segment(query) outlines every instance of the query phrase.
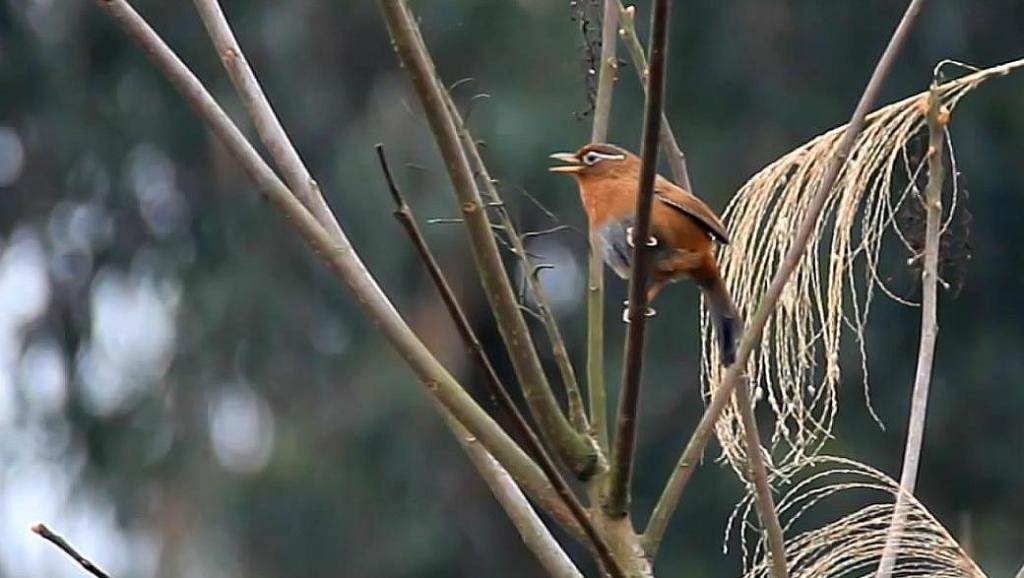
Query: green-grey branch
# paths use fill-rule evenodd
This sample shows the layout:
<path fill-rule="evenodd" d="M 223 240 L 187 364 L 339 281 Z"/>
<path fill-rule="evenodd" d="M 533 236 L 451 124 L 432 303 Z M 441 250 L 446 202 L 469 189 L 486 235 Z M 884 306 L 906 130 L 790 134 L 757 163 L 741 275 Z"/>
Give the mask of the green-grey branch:
<path fill-rule="evenodd" d="M 570 421 L 577 431 L 586 432 L 589 426 L 587 417 L 576 375 L 564 341 L 537 274 L 531 274 L 537 269 L 523 241 L 530 234 L 520 235 L 517 230 L 483 159 L 477 143 L 447 90 L 442 94 L 448 107 L 460 139 L 477 176 L 483 185 L 485 196 L 490 200 L 489 205 L 498 214 L 499 224 L 512 250 L 520 261 L 525 273 L 525 281 L 536 302 L 537 311 L 552 348 L 552 352 L 566 391 L 568 413 Z"/>
<path fill-rule="evenodd" d="M 604 376 L 604 298 L 603 285 L 604 265 L 600 247 L 600 240 L 596 231 L 588 231 L 589 248 L 587 293 L 587 368 L 588 400 L 590 404 L 590 420 L 593 433 L 603 451 L 608 449 L 607 393 Z M 615 81 L 617 73 L 616 36 L 618 25 L 617 0 L 605 0 L 602 23 L 602 39 L 598 83 L 590 142 L 603 142 L 607 140 Z"/>
<path fill-rule="evenodd" d="M 550 440 L 565 463 L 579 476 L 585 478 L 593 474 L 598 462 L 597 448 L 587 436 L 575 430 L 562 411 L 545 375 L 510 280 L 502 262 L 487 214 L 466 155 L 461 145 L 431 58 L 419 40 L 418 27 L 403 0 L 380 0 L 379 4 L 386 21 L 395 51 L 411 79 L 434 135 L 459 201 L 464 222 L 471 241 L 473 256 L 484 289 L 529 406 L 545 437 Z"/>
<path fill-rule="evenodd" d="M 257 132 L 288 186 L 323 227 L 336 236 L 340 230 L 340 226 L 324 200 L 318 184 L 311 176 L 271 106 L 248 62 L 217 0 L 194 0 L 196 7 L 223 64 L 244 106 L 252 119 Z"/>
<path fill-rule="evenodd" d="M 620 0 L 615 0 L 618 4 L 620 25 L 619 33 L 632 61 L 642 88 L 647 91 L 648 62 L 642 44 L 637 35 L 635 24 L 635 11 L 634 6 L 624 7 Z M 673 176 L 673 180 L 687 190 L 692 192 L 691 182 L 684 152 L 681 149 L 665 114 L 662 112 L 660 135 L 660 142 Z"/>

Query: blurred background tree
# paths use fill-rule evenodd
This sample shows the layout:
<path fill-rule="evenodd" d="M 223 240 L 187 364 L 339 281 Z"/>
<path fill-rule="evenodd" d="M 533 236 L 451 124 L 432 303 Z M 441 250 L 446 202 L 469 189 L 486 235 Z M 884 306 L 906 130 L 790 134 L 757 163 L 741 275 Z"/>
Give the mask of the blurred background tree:
<path fill-rule="evenodd" d="M 338 285 L 274 213 L 144 57 L 91 3 L 66 0 L 0 1 L 0 528 L 0 571 L 4 576 L 79 575 L 80 571 L 27 532 L 36 520 L 51 523 L 115 576 L 523 576 L 540 571 L 397 357 L 378 337 Z M 1024 360 L 1012 352 L 1024 344 L 1022 196 L 1022 80 L 1015 77 L 985 85 L 959 108 L 951 126 L 967 202 L 940 314 L 941 331 L 919 495 L 994 577 L 1011 573 L 1024 551 L 1021 450 Z M 461 346 L 396 223 L 371 146 L 384 141 L 411 202 L 423 218 L 457 214 L 431 138 L 394 56 L 374 2 L 297 2 L 224 2 L 224 8 L 275 106 L 350 236 L 398 307 L 449 367 L 475 385 Z M 807 139 L 845 120 L 902 6 L 884 2 L 700 2 L 678 2 L 673 17 L 667 111 L 687 153 L 696 191 L 718 210 L 754 171 Z M 470 120 L 524 230 L 555 224 L 519 191 L 528 190 L 569 226 L 585 228 L 574 186 L 545 172 L 548 152 L 576 148 L 589 134 L 585 40 L 568 2 L 455 0 L 413 4 L 444 79 L 474 79 L 454 92 L 461 103 L 482 92 Z M 648 510 L 701 409 L 696 291 L 674 287 L 651 325 L 636 492 L 638 509 Z M 917 339 L 917 311 L 879 299 L 867 340 L 873 404 L 887 429 L 879 429 L 866 410 L 859 374 L 847 372 L 835 443 L 829 448 L 897 475 Z M 926 88 L 934 63 L 945 57 L 986 66 L 1024 54 L 1024 4 L 1011 0 L 931 3 L 883 91 L 884 103 Z M 742 491 L 732 474 L 716 466 L 701 468 L 658 562 L 663 575 L 715 576 L 739 573 L 739 556 L 720 553 L 726 516 Z M 532 248 L 558 267 L 543 276 L 578 368 L 583 362 L 585 237 L 572 231 L 536 240 Z M 237 102 L 191 6 L 143 1 L 137 7 L 226 104 Z M 505 360 L 476 281 L 461 227 L 424 227 L 500 365 Z M 616 91 L 610 140 L 637 150 L 642 96 L 625 68 Z M 917 298 L 916 274 L 893 249 L 884 271 L 901 296 Z M 608 375 L 617 376 L 622 330 L 609 323 Z M 611 282 L 608 319 L 616 320 L 625 286 Z"/>

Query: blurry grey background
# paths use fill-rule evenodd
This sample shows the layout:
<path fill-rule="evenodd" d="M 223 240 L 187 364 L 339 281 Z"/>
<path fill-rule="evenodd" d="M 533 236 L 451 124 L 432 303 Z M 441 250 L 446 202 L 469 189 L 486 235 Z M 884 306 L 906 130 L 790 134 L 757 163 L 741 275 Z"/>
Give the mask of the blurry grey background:
<path fill-rule="evenodd" d="M 37 520 L 51 524 L 116 577 L 529 576 L 540 571 L 398 357 L 383 343 L 340 286 L 267 204 L 135 46 L 88 0 L 1 0 L 0 22 L 0 576 L 82 576 L 81 570 L 27 530 Z M 941 296 L 939 351 L 918 494 L 958 537 L 969 533 L 976 557 L 992 576 L 1009 575 L 1024 559 L 1024 386 L 1024 302 L 1024 190 L 1024 80 L 1019 75 L 989 82 L 960 105 L 951 125 L 970 216 L 960 221 L 949 291 Z M 420 218 L 455 216 L 456 207 L 429 133 L 372 1 L 232 1 L 224 7 L 272 101 L 350 236 L 388 293 L 435 353 L 479 395 L 478 380 L 394 219 L 372 146 L 384 142 L 401 183 Z M 674 3 L 667 110 L 687 154 L 696 191 L 719 211 L 747 177 L 789 149 L 846 120 L 903 7 L 888 1 L 681 0 Z M 573 184 L 545 171 L 549 152 L 577 148 L 589 135 L 583 34 L 568 1 L 422 0 L 412 3 L 445 81 L 473 78 L 455 92 L 461 103 L 482 91 L 470 120 L 524 230 L 555 224 L 519 192 L 523 187 L 578 231 L 585 225 Z M 700 412 L 696 291 L 686 285 L 669 289 L 651 326 L 635 503 L 643 520 Z M 849 356 L 836 439 L 828 448 L 897 475 L 917 342 L 918 312 L 882 298 L 876 302 L 867 343 L 874 406 L 887 427 L 882 432 L 866 411 L 856 355 Z M 882 93 L 885 103 L 926 88 L 936 61 L 950 57 L 984 67 L 1024 55 L 1024 2 L 933 0 Z M 710 462 L 700 469 L 662 551 L 659 575 L 700 577 L 738 574 L 738 552 L 721 553 L 725 519 L 742 490 L 730 471 Z M 239 120 L 245 119 L 190 3 L 144 1 L 137 6 Z M 584 237 L 571 231 L 543 238 L 533 248 L 559 267 L 544 275 L 577 366 L 582 369 Z M 464 233 L 457 224 L 424 227 L 503 373 L 508 367 L 472 271 Z M 632 68 L 624 66 L 615 96 L 612 140 L 638 149 L 641 99 Z M 619 376 L 621 282 L 612 281 L 609 296 L 608 379 Z M 902 296 L 918 296 L 906 253 L 893 247 L 883 269 Z M 646 25 L 648 3 L 638 3 L 638 21 Z"/>

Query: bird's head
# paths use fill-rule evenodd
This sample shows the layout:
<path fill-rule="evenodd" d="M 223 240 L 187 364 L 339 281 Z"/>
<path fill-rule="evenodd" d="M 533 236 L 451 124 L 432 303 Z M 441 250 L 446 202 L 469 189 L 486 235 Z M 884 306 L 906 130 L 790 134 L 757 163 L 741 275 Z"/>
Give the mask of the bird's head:
<path fill-rule="evenodd" d="M 549 157 L 565 164 L 549 167 L 550 172 L 571 174 L 579 178 L 590 177 L 605 177 L 638 170 L 640 160 L 635 155 L 617 146 L 604 143 L 591 143 L 584 146 L 574 153 L 554 153 Z"/>

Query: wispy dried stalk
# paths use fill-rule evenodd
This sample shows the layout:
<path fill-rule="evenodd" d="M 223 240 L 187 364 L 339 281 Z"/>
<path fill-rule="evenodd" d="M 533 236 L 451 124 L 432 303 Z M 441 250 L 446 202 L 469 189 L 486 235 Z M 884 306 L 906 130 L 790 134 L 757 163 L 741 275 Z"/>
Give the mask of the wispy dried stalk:
<path fill-rule="evenodd" d="M 779 499 L 778 507 L 788 533 L 793 535 L 786 543 L 792 578 L 835 578 L 870 575 L 885 549 L 886 538 L 894 510 L 892 499 L 902 493 L 897 483 L 877 470 L 848 459 L 819 456 L 808 461 L 797 476 L 799 480 Z M 910 578 L 984 578 L 984 573 L 948 532 L 923 505 L 911 496 L 906 496 L 907 523 L 901 558 L 895 568 L 897 575 Z M 771 578 L 773 569 L 765 553 L 765 542 L 759 538 L 751 548 L 742 525 L 735 523 L 751 516 L 751 500 L 749 496 L 737 506 L 729 526 L 738 527 L 744 552 L 745 578 Z M 865 505 L 830 522 L 802 532 L 797 531 L 804 516 L 823 508 L 848 507 L 851 499 L 868 500 Z"/>
<path fill-rule="evenodd" d="M 154 65 L 171 83 L 207 127 L 222 143 L 257 187 L 287 218 L 288 223 L 303 237 L 337 277 L 342 280 L 362 305 L 363 310 L 415 373 L 433 400 L 481 442 L 474 451 L 487 450 L 505 467 L 527 493 L 547 510 L 568 515 L 563 504 L 538 466 L 465 391 L 416 337 L 381 290 L 342 231 L 334 235 L 327 232 L 260 156 L 192 72 L 134 10 L 125 0 L 98 0 L 97 5 L 114 19 L 141 48 Z"/>
<path fill-rule="evenodd" d="M 635 240 L 632 255 L 627 318 L 629 322 L 625 346 L 622 384 L 620 391 L 615 432 L 613 440 L 605 511 L 612 517 L 625 517 L 629 511 L 637 429 L 637 419 L 642 372 L 646 321 L 648 268 L 651 250 L 644 241 L 649 238 L 655 177 L 657 173 L 658 139 L 665 87 L 670 1 L 666 0 L 655 0 L 651 14 L 650 65 L 645 105 L 639 179 L 634 228 Z"/>
<path fill-rule="evenodd" d="M 598 462 L 597 448 L 588 437 L 574 429 L 559 406 L 544 372 L 510 280 L 502 262 L 497 244 L 469 163 L 450 114 L 431 57 L 419 41 L 418 27 L 403 0 L 379 0 L 395 51 L 412 81 L 443 158 L 459 202 L 463 220 L 471 240 L 472 254 L 485 292 L 528 404 L 544 436 L 552 442 L 562 460 L 578 475 L 585 478 L 593 474 Z"/>
<path fill-rule="evenodd" d="M 774 463 L 778 466 L 813 455 L 829 437 L 838 403 L 837 388 L 840 379 L 839 350 L 844 331 L 849 331 L 863 352 L 863 338 L 872 299 L 877 289 L 888 293 L 879 273 L 881 247 L 887 233 L 903 241 L 895 219 L 901 205 L 907 200 L 925 166 L 926 159 L 915 165 L 908 160 L 909 151 L 927 125 L 921 102 L 928 97 L 927 91 L 887 106 L 867 116 L 865 128 L 854 143 L 849 158 L 822 209 L 822 215 L 810 236 L 809 249 L 799 262 L 774 314 L 765 327 L 766 343 L 754 353 L 751 368 L 751 387 L 759 392 L 775 415 L 775 425 L 769 446 L 778 450 Z M 754 306 L 769 284 L 770 275 L 793 246 L 792 226 L 808 212 L 811 192 L 821 185 L 831 158 L 836 157 L 846 126 L 829 131 L 778 159 L 749 180 L 737 194 L 726 212 L 734 234 L 734 243 L 720 254 L 720 262 L 727 285 L 748 318 L 754 313 Z M 988 79 L 1004 75 L 1024 63 L 1018 60 L 967 75 L 935 87 L 945 109 L 952 110 L 966 94 Z M 717 432 L 728 460 L 740 472 L 745 461 L 738 413 L 727 407 Z M 704 368 L 710 384 L 720 379 L 714 340 L 706 340 Z M 894 187 L 905 167 L 909 185 Z"/>
<path fill-rule="evenodd" d="M 863 126 L 868 110 L 876 98 L 882 83 L 920 10 L 924 0 L 912 0 L 875 69 L 832 157 L 809 205 L 801 218 L 800 225 L 782 262 L 749 321 L 738 349 L 736 362 L 728 368 L 712 395 L 704 414 L 682 454 L 657 504 L 644 536 L 648 553 L 654 555 L 660 543 L 668 522 L 691 475 L 693 468 L 699 460 L 721 414 L 731 399 L 736 386 L 746 370 L 751 355 L 760 342 L 766 324 L 774 313 L 784 288 L 802 258 L 812 233 L 819 223 L 818 219 L 837 177 L 849 154 L 855 139 Z"/>
<path fill-rule="evenodd" d="M 635 24 L 635 10 L 634 6 L 624 7 L 620 0 L 616 0 L 618 5 L 620 26 L 619 33 L 630 56 L 642 88 L 647 91 L 648 62 L 642 44 L 637 34 Z M 687 190 L 693 192 L 685 156 L 679 144 L 664 112 L 662 112 L 659 140 L 673 176 L 673 180 Z"/>
<path fill-rule="evenodd" d="M 607 397 L 604 375 L 604 293 L 603 288 L 604 266 L 599 233 L 591 229 L 588 233 L 589 249 L 587 291 L 587 377 L 591 427 L 600 446 L 607 452 L 609 442 L 608 434 Z M 609 128 L 615 81 L 617 73 L 616 34 L 618 27 L 617 0 L 604 0 L 599 74 L 590 142 L 606 142 Z"/>
<path fill-rule="evenodd" d="M 98 578 L 111 578 L 108 574 L 82 555 L 68 542 L 62 537 L 51 530 L 44 524 L 39 523 L 32 527 L 32 531 L 43 538 L 56 546 L 88 572 Z"/>
<path fill-rule="evenodd" d="M 411 210 L 394 180 L 387 162 L 382 145 L 377 145 L 376 151 L 388 187 L 396 206 L 395 216 L 406 231 L 420 258 L 426 267 L 435 286 L 466 347 L 483 374 L 490 391 L 500 406 L 511 418 L 514 430 L 526 447 L 536 458 L 539 465 L 565 504 L 584 537 L 612 576 L 625 576 L 615 560 L 607 544 L 595 527 L 584 508 L 560 473 L 557 466 L 516 405 L 484 351 L 480 342 L 417 225 Z"/>
<path fill-rule="evenodd" d="M 940 229 L 942 218 L 942 192 L 945 174 L 943 159 L 944 139 L 949 113 L 943 106 L 937 88 L 933 84 L 925 104 L 929 138 L 927 152 L 928 180 L 922 201 L 926 215 L 926 226 L 922 278 L 923 295 L 921 319 L 921 333 L 908 430 L 900 482 L 901 491 L 898 496 L 884 552 L 876 576 L 880 578 L 889 578 L 892 574 L 906 520 L 907 497 L 915 493 L 918 469 L 923 443 L 925 423 L 938 329 L 937 318 L 937 296 L 939 280 L 938 262 L 940 247 Z"/>

